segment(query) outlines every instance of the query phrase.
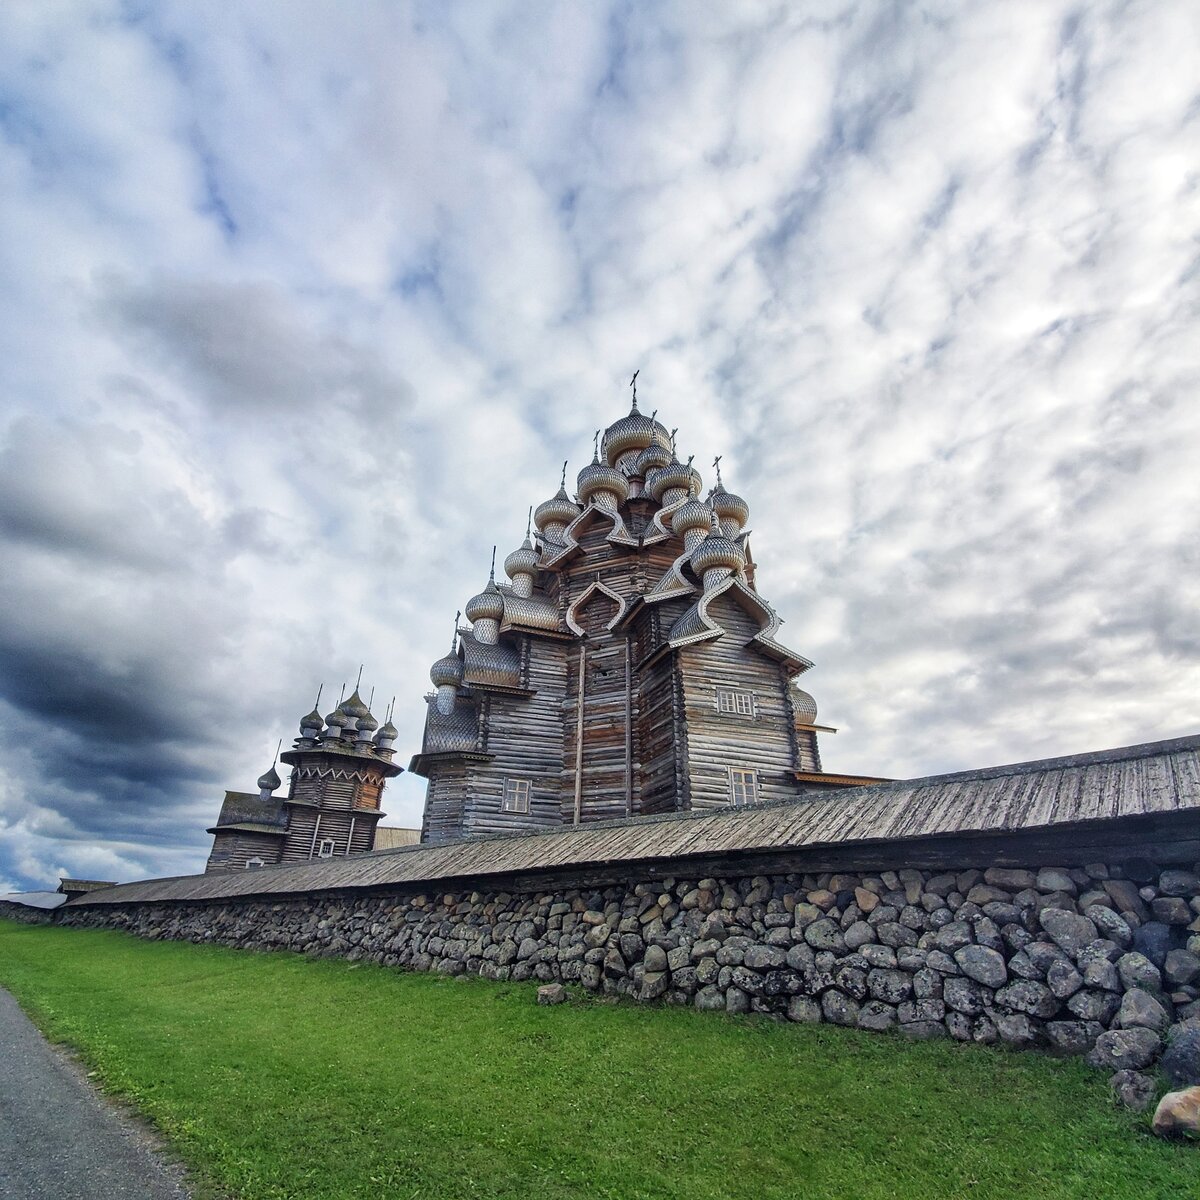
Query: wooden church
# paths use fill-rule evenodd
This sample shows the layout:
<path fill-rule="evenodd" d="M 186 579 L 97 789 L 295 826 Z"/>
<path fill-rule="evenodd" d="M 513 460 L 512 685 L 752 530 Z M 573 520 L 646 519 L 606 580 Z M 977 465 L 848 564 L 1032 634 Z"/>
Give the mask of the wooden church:
<path fill-rule="evenodd" d="M 503 561 L 508 583 L 495 582 L 495 562 L 486 587 L 464 605 L 470 628 L 455 627 L 450 653 L 433 664 L 422 749 L 409 768 L 428 779 L 421 840 L 436 843 L 480 835 L 790 798 L 815 787 L 845 787 L 874 780 L 823 773 L 817 741 L 817 709 L 811 696 L 793 683 L 812 663 L 777 640 L 780 618 L 758 592 L 748 538 L 748 503 L 723 487 L 717 459 L 716 484 L 703 500 L 700 472 L 676 456 L 674 434 L 637 408 L 636 375 L 632 410 L 597 437 L 592 462 L 579 471 L 574 498 L 566 492 L 566 467 L 558 492 L 532 511 L 524 542 Z"/>

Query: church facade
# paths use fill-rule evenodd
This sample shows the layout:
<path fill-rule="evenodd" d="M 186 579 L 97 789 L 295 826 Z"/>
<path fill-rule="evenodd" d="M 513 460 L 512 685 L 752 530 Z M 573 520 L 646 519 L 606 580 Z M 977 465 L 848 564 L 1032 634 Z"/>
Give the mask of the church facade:
<path fill-rule="evenodd" d="M 389 719 L 381 727 L 356 691 L 324 719 L 316 708 L 300 721 L 300 735 L 279 759 L 293 767 L 285 797 L 274 794 L 283 785 L 274 764 L 257 782 L 258 793 L 227 792 L 216 825 L 208 830 L 214 840 L 205 872 L 251 868 L 366 852 L 375 849 L 377 827 L 385 814 L 380 806 L 386 780 L 401 773 L 402 768 L 392 762 L 397 730 Z"/>
<path fill-rule="evenodd" d="M 778 640 L 780 618 L 758 591 L 748 537 L 749 505 L 724 487 L 720 476 L 703 500 L 700 472 L 676 455 L 673 432 L 639 411 L 635 390 L 632 410 L 597 437 L 592 461 L 579 473 L 573 498 L 566 490 L 565 465 L 559 491 L 533 511 L 524 542 L 503 561 L 507 582 L 497 584 L 494 565 L 486 587 L 464 605 L 469 627 L 455 626 L 450 652 L 432 666 L 422 748 L 409 767 L 428 780 L 421 840 L 434 843 L 487 834 L 795 798 L 805 789 L 866 784 L 867 779 L 822 772 L 814 701 L 794 681 L 813 664 Z"/>

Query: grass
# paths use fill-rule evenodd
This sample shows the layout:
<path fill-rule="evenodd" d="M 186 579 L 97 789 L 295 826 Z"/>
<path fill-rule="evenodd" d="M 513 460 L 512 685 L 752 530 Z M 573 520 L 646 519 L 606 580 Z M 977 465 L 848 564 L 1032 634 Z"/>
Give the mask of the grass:
<path fill-rule="evenodd" d="M 453 980 L 348 963 L 137 939 L 117 933 L 18 925 L 0 919 L 0 981 L 51 1039 L 74 1046 L 106 1090 L 131 1102 L 162 1131 L 205 1192 L 259 1198 L 611 1198 L 826 1197 L 852 1200 L 993 1197 L 1175 1198 L 1200 1196 L 1200 1162 L 1193 1147 L 1165 1144 L 1149 1134 L 1147 1121 L 1114 1108 L 1104 1077 L 1074 1061 L 841 1030 L 592 1001 L 538 1008 L 534 986 Z"/>

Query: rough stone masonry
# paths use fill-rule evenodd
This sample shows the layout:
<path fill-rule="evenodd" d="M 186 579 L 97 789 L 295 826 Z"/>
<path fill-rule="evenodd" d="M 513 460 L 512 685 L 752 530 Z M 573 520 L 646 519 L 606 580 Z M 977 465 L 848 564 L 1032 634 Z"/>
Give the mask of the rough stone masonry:
<path fill-rule="evenodd" d="M 1136 861 L 1068 867 L 978 869 L 645 880 L 601 888 L 531 892 L 333 893 L 276 900 L 112 904 L 61 909 L 61 924 L 125 929 L 140 936 L 347 957 L 405 969 L 580 985 L 592 992 L 694 1006 L 700 1010 L 745 1013 L 967 1042 L 997 1043 L 1080 1056 L 1109 1072 L 1137 1072 L 1158 1062 L 1173 1083 L 1200 1084 L 1200 871 Z"/>

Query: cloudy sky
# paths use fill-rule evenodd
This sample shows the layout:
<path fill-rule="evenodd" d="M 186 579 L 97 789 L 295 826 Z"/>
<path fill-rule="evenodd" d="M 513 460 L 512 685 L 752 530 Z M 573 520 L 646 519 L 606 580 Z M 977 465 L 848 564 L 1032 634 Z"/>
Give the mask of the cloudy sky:
<path fill-rule="evenodd" d="M 838 735 L 823 742 L 827 768 L 909 776 L 1120 745 L 1200 731 L 1200 5 L 1178 2 L 580 4 L 16 3 L 0 13 L 0 893 L 70 875 L 122 879 L 201 870 L 224 788 L 250 788 L 323 682 L 329 700 L 362 664 L 378 710 L 395 693 L 402 759 L 418 748 L 428 666 L 448 645 L 454 609 L 484 583 L 491 544 L 518 545 L 527 510 L 590 457 L 592 431 L 626 411 L 628 376 L 701 465 L 723 452 L 726 482 L 750 501 L 760 588 L 787 621 L 782 637 L 817 664 L 806 681 Z M 417 823 L 424 782 L 408 775 L 388 787 L 389 823 Z"/>

